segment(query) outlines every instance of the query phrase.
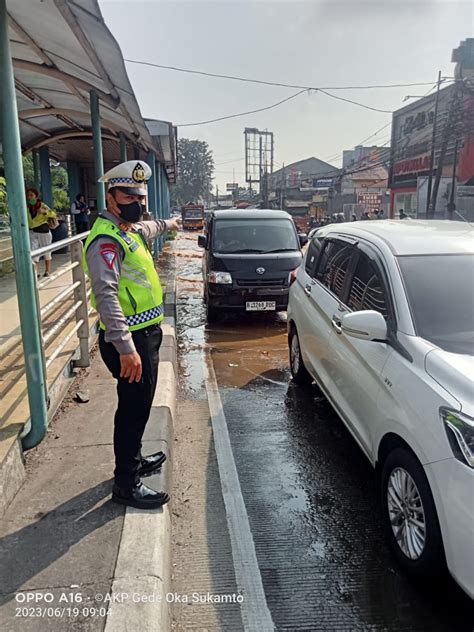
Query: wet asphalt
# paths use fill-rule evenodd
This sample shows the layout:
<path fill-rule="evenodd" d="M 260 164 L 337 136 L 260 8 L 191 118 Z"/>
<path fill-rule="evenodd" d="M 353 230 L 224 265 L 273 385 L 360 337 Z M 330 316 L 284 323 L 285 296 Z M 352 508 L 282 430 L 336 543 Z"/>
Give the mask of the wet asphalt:
<path fill-rule="evenodd" d="M 383 534 L 379 494 L 375 473 L 343 424 L 316 386 L 302 388 L 292 384 L 288 363 L 285 314 L 261 314 L 227 318 L 212 326 L 206 324 L 202 295 L 201 250 L 197 247 L 197 234 L 182 233 L 175 245 L 178 298 L 178 335 L 181 400 L 206 400 L 204 368 L 206 353 L 210 353 L 217 379 L 242 492 L 249 520 L 266 599 L 277 630 L 341 630 L 472 631 L 474 627 L 474 606 L 449 577 L 435 584 L 413 581 L 402 573 L 391 556 Z"/>

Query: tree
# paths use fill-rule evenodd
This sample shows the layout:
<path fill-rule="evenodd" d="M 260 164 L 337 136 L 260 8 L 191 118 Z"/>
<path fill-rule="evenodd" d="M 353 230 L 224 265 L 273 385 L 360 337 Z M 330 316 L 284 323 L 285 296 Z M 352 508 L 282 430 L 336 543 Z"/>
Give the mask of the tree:
<path fill-rule="evenodd" d="M 177 184 L 172 187 L 171 193 L 173 205 L 180 206 L 189 202 L 193 202 L 197 203 L 199 199 L 208 199 L 212 189 L 212 182 L 214 167 L 214 162 L 211 150 L 205 141 L 193 140 L 183 138 L 178 141 L 178 158 L 179 174 Z"/>

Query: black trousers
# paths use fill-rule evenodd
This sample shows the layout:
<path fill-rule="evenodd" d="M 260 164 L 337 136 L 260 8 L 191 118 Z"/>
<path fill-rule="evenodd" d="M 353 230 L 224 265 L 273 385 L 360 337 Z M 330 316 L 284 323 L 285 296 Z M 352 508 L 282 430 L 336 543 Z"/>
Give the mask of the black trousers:
<path fill-rule="evenodd" d="M 138 470 L 141 458 L 141 441 L 148 420 L 157 382 L 159 359 L 159 350 L 162 340 L 162 331 L 160 325 L 153 325 L 147 328 L 132 332 L 133 341 L 142 362 L 142 377 L 140 382 L 129 383 L 128 379 L 120 378 L 120 356 L 113 344 L 105 341 L 103 330 L 99 335 L 99 346 L 102 359 L 117 382 L 118 406 L 115 414 L 114 433 L 114 449 L 116 465 L 114 473 L 115 481 L 120 487 L 128 488 L 139 482 Z"/>

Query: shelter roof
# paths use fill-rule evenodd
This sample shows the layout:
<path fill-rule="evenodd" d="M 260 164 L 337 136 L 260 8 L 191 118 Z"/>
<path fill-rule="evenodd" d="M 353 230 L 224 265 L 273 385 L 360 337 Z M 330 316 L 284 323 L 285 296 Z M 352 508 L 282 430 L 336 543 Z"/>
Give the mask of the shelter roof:
<path fill-rule="evenodd" d="M 108 162 L 118 157 L 117 142 L 108 144 L 107 141 L 118 141 L 118 133 L 122 132 L 139 154 L 134 156 L 143 158 L 148 150 L 153 150 L 162 162 L 163 157 L 160 147 L 154 144 L 141 113 L 127 74 L 120 48 L 104 22 L 97 0 L 6 0 L 9 19 L 9 34 L 15 77 L 22 147 L 24 151 L 48 145 L 52 156 L 61 160 L 77 156 L 92 163 L 91 141 L 90 91 L 95 90 L 99 96 L 104 147 L 104 159 Z"/>

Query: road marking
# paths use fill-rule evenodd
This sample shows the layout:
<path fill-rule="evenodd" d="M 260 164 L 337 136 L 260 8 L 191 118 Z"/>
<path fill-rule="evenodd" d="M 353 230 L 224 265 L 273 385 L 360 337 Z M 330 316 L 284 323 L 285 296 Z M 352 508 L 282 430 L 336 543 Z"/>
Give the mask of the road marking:
<path fill-rule="evenodd" d="M 275 627 L 266 600 L 247 513 L 242 494 L 232 450 L 226 420 L 223 409 L 211 356 L 207 352 L 205 367 L 207 371 L 205 381 L 222 490 L 225 505 L 228 528 L 230 536 L 235 573 L 238 590 L 244 596 L 241 605 L 241 612 L 244 628 L 247 632 L 271 632 Z"/>

